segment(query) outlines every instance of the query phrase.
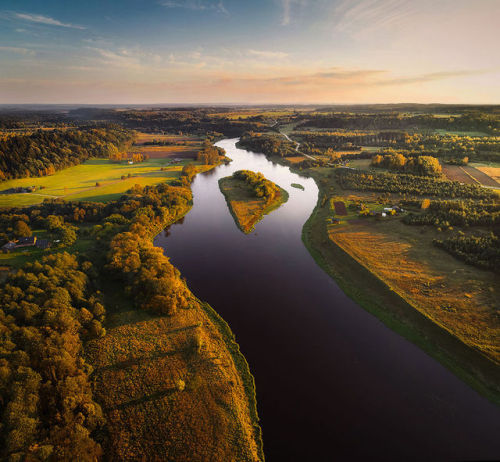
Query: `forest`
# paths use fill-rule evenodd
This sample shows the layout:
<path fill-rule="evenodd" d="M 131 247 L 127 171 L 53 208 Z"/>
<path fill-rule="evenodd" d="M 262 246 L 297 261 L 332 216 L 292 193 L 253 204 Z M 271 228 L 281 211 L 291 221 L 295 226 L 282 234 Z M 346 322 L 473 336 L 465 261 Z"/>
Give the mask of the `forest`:
<path fill-rule="evenodd" d="M 286 157 L 295 155 L 295 145 L 282 137 L 271 134 L 262 134 L 249 131 L 251 132 L 244 133 L 241 137 L 238 144 L 242 147 L 255 152 L 261 152 L 267 155 L 272 156 Z"/>
<path fill-rule="evenodd" d="M 336 175 L 341 186 L 346 189 L 387 192 L 403 195 L 429 196 L 447 198 L 467 198 L 493 200 L 496 196 L 495 192 L 474 184 L 462 184 L 458 182 L 445 180 L 431 177 L 425 177 L 407 174 L 381 173 L 367 173 L 351 169 L 341 168 L 336 170 Z"/>
<path fill-rule="evenodd" d="M 450 115 L 446 117 L 437 117 L 432 114 L 407 114 L 395 111 L 384 114 L 361 114 L 345 113 L 319 114 L 300 123 L 297 128 L 312 127 L 331 129 L 381 130 L 386 130 L 433 129 L 443 129 L 453 131 L 463 131 L 467 130 L 482 131 L 491 134 L 500 133 L 500 119 L 497 114 L 479 113 L 474 112 L 458 115 Z"/>
<path fill-rule="evenodd" d="M 0 290 L 0 322 L 2 339 L 0 396 L 3 408 L 1 456 L 14 460 L 24 460 L 27 456 L 39 460 L 94 460 L 102 456 L 102 447 L 91 435 L 105 424 L 101 409 L 93 400 L 89 381 L 90 367 L 81 357 L 83 340 L 106 335 L 102 325 L 106 311 L 97 289 L 108 278 L 123 280 L 133 292 L 138 307 L 152 312 L 173 315 L 178 308 L 185 307 L 191 295 L 177 271 L 158 248 L 153 247 L 151 237 L 190 206 L 191 196 L 189 189 L 161 184 L 155 187 L 136 187 L 118 201 L 104 204 L 51 201 L 25 209 L 5 211 L 0 217 L 0 224 L 4 238 L 17 234 L 22 221 L 27 234 L 30 226 L 64 228 L 71 227 L 72 223 L 98 223 L 89 231 L 96 239 L 96 249 L 79 258 L 64 252 L 45 256 L 40 262 L 26 264 L 22 269 L 10 275 Z M 71 244 L 62 242 L 61 247 Z"/>
<path fill-rule="evenodd" d="M 381 167 L 396 171 L 405 172 L 418 175 L 427 176 L 441 176 L 442 168 L 437 158 L 430 156 L 405 157 L 403 154 L 396 152 L 388 152 L 391 150 L 386 150 L 372 157 L 371 162 L 371 166 L 376 167 Z"/>
<path fill-rule="evenodd" d="M 280 190 L 278 186 L 272 182 L 266 179 L 261 173 L 257 173 L 247 170 L 241 170 L 233 173 L 233 177 L 237 179 L 245 181 L 252 189 L 256 197 L 268 199 L 268 200 L 273 199 Z"/>
<path fill-rule="evenodd" d="M 100 128 L 93 128 L 41 130 L 28 134 L 0 137 L 0 179 L 31 177 L 50 175 L 57 171 L 83 162 L 92 157 L 107 157 L 111 158 L 133 142 L 134 136 L 133 132 L 116 126 L 107 126 Z"/>

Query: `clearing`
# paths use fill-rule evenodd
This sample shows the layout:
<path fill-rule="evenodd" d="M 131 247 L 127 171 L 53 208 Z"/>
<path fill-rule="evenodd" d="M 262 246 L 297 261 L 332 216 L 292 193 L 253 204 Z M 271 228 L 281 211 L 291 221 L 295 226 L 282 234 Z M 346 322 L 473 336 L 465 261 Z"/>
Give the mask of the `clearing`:
<path fill-rule="evenodd" d="M 174 164 L 167 157 L 158 159 L 149 159 L 144 162 L 130 165 L 126 162 L 117 163 L 104 159 L 91 159 L 82 164 L 62 170 L 50 176 L 9 180 L 1 183 L 2 190 L 18 187 L 36 186 L 37 190 L 33 193 L 0 194 L 0 207 L 26 206 L 40 203 L 46 198 L 61 198 L 65 200 L 72 200 L 105 202 L 116 199 L 136 184 L 143 186 L 152 185 L 179 178 L 182 167 L 193 161 L 183 160 Z M 205 167 L 198 162 L 194 162 L 202 171 Z M 97 182 L 101 186 L 96 186 Z"/>

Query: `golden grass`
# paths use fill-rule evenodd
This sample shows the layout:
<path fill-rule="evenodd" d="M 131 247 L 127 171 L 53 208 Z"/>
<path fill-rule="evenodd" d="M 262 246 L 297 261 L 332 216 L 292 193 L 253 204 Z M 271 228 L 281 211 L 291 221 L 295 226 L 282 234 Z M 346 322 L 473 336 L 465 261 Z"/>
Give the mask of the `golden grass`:
<path fill-rule="evenodd" d="M 141 132 L 137 132 L 135 143 L 136 144 L 140 145 L 146 142 L 152 142 L 153 140 L 168 141 L 174 143 L 182 143 L 186 142 L 191 143 L 201 143 L 202 139 L 199 137 L 189 135 L 161 134 L 154 134 Z"/>
<path fill-rule="evenodd" d="M 170 146 L 134 146 L 132 150 L 148 155 L 152 159 L 159 159 L 171 157 L 174 158 L 196 158 L 197 152 L 201 149 L 201 145 L 174 145 Z"/>
<path fill-rule="evenodd" d="M 498 277 L 492 273 L 476 269 L 459 261 L 432 245 L 432 241 L 436 236 L 434 230 L 429 230 L 422 234 L 420 228 L 405 226 L 397 220 L 382 222 L 369 221 L 351 223 L 347 226 L 341 227 L 330 226 L 328 232 L 330 239 L 388 285 L 393 290 L 418 310 L 467 344 L 478 349 L 495 361 L 500 362 L 500 320 L 497 313 L 497 301 L 500 297 L 500 286 Z"/>
<path fill-rule="evenodd" d="M 292 164 L 298 163 L 303 161 L 307 158 L 303 156 L 290 156 L 292 157 L 287 157 L 286 160 Z"/>
<path fill-rule="evenodd" d="M 240 376 L 222 334 L 204 310 L 203 306 L 193 299 L 192 307 L 171 317 L 152 317 L 146 313 L 133 311 L 120 314 L 104 338 L 90 341 L 84 349 L 94 369 L 93 378 L 95 398 L 102 404 L 107 420 L 109 437 L 107 453 L 110 460 L 162 460 L 191 461 L 222 460 L 259 461 L 259 450 L 250 416 L 248 399 Z M 120 325 L 120 319 L 127 324 Z"/>
<path fill-rule="evenodd" d="M 219 179 L 219 186 L 226 199 L 232 215 L 239 229 L 246 234 L 250 233 L 258 222 L 266 215 L 277 208 L 288 199 L 288 194 L 284 190 L 280 188 L 280 193 L 271 201 L 261 198 L 256 198 L 250 186 L 245 181 L 229 177 Z"/>
<path fill-rule="evenodd" d="M 482 172 L 494 180 L 498 183 L 500 183 L 500 167 L 493 167 L 479 166 L 475 166 L 476 169 Z"/>

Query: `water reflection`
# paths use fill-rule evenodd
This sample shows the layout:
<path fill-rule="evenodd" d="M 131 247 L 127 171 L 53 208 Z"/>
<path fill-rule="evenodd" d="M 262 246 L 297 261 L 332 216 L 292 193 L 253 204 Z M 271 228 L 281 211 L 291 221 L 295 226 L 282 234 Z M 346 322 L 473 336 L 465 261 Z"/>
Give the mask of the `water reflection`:
<path fill-rule="evenodd" d="M 256 379 L 258 401 L 264 436 L 265 451 L 269 461 L 280 460 L 320 461 L 325 460 L 434 460 L 500 458 L 500 410 L 478 395 L 425 353 L 393 332 L 350 300 L 314 262 L 300 240 L 302 227 L 316 204 L 318 191 L 313 180 L 291 173 L 288 168 L 270 162 L 261 154 L 252 153 L 236 148 L 234 140 L 223 140 L 217 144 L 224 148 L 233 162 L 196 177 L 193 183 L 194 206 L 183 222 L 171 226 L 167 234 L 161 233 L 155 240 L 181 271 L 194 293 L 214 306 L 234 331 Z M 218 179 L 241 169 L 259 171 L 290 194 L 288 202 L 262 220 L 251 234 L 245 235 L 237 228 L 218 187 Z M 291 187 L 291 183 L 301 183 L 304 191 Z"/>

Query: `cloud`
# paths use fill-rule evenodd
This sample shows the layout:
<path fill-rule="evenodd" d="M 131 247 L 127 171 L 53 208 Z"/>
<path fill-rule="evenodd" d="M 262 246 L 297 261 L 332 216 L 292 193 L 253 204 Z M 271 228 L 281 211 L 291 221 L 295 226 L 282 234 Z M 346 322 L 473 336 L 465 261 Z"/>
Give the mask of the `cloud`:
<path fill-rule="evenodd" d="M 26 48 L 20 47 L 0 46 L 0 52 L 2 51 L 14 53 L 23 55 L 27 56 L 31 56 L 35 55 L 35 51 Z"/>
<path fill-rule="evenodd" d="M 119 67 L 123 67 L 133 69 L 133 68 L 138 69 L 142 68 L 139 60 L 135 53 L 133 53 L 125 49 L 123 49 L 118 52 L 101 48 L 87 47 L 97 53 L 102 59 L 103 64 L 108 66 Z"/>
<path fill-rule="evenodd" d="M 201 0 L 163 0 L 159 3 L 163 6 L 167 8 L 181 8 L 196 11 L 206 11 L 210 10 L 227 15 L 229 15 L 228 9 L 227 11 L 222 0 L 217 1 Z"/>
<path fill-rule="evenodd" d="M 281 0 L 282 8 L 283 12 L 282 13 L 282 18 L 281 25 L 285 26 L 289 25 L 291 21 L 292 11 L 298 6 L 300 10 L 305 7 L 307 3 L 307 0 Z"/>
<path fill-rule="evenodd" d="M 368 33 L 389 26 L 395 26 L 403 23 L 417 13 L 419 9 L 419 5 L 411 0 L 341 0 L 333 10 L 333 20 L 335 24 L 335 29 L 340 32 L 346 32 L 355 34 Z"/>
<path fill-rule="evenodd" d="M 468 70 L 446 71 L 430 73 L 421 75 L 387 79 L 374 84 L 383 86 L 388 85 L 402 85 L 420 83 L 424 83 L 438 80 L 475 75 L 481 75 L 493 72 L 492 70 L 482 69 L 477 70 Z"/>
<path fill-rule="evenodd" d="M 84 30 L 86 29 L 86 27 L 69 23 L 64 23 L 58 20 L 51 17 L 37 14 L 19 13 L 14 13 L 13 16 L 18 19 L 35 23 L 54 26 Z"/>
<path fill-rule="evenodd" d="M 336 88 L 374 88 L 384 86 L 395 86 L 415 84 L 471 75 L 480 75 L 496 71 L 493 70 L 473 70 L 443 71 L 420 75 L 400 77 L 390 75 L 387 70 L 367 69 L 351 69 L 334 67 L 307 74 L 286 74 L 273 77 L 235 76 L 224 76 L 219 79 L 219 83 L 238 86 L 242 88 L 248 85 L 261 88 L 270 88 L 274 91 L 281 92 L 283 88 L 293 88 L 302 89 L 307 92 L 312 89 L 322 89 L 326 91 Z"/>
<path fill-rule="evenodd" d="M 248 49 L 248 54 L 254 56 L 262 58 L 271 59 L 283 59 L 289 56 L 288 53 L 278 51 L 258 50 L 250 49 L 249 51 Z"/>

